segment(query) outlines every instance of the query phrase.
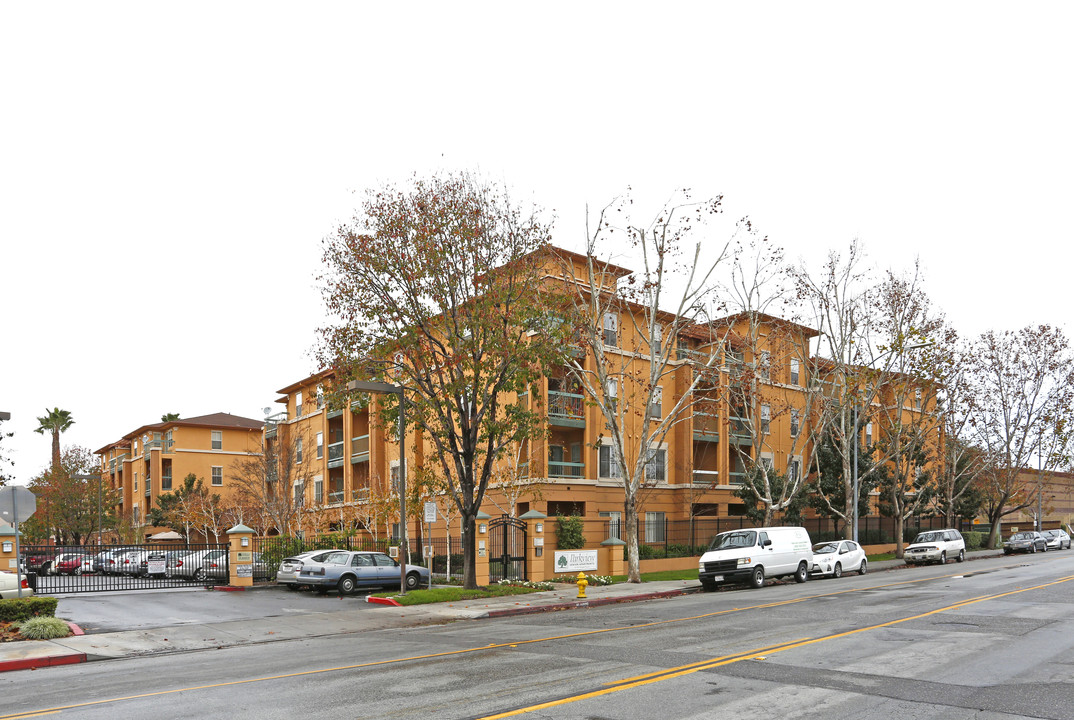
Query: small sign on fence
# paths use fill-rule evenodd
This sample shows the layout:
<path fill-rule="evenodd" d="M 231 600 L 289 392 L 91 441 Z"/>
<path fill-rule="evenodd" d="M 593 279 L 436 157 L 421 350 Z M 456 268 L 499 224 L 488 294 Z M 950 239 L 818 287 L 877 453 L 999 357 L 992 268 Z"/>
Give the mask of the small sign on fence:
<path fill-rule="evenodd" d="M 240 578 L 248 577 L 253 578 L 253 565 L 235 565 L 236 572 L 236 576 Z"/>
<path fill-rule="evenodd" d="M 585 571 L 594 571 L 598 569 L 598 550 L 568 550 L 568 551 L 555 551 L 554 561 L 555 573 L 567 573 Z"/>

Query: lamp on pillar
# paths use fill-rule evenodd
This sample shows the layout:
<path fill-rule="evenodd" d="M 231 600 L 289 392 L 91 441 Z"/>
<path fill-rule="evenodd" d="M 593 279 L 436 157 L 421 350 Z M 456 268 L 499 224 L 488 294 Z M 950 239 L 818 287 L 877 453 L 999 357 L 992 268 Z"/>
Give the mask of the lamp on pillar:
<path fill-rule="evenodd" d="M 400 550 L 399 554 L 400 574 L 400 594 L 406 595 L 406 587 L 407 527 L 405 493 L 406 477 L 405 452 L 405 405 L 404 386 L 374 381 L 350 381 L 347 386 L 348 391 L 367 392 L 375 394 L 398 394 L 399 406 L 398 439 L 400 456 L 399 461 L 399 498 L 400 520 Z"/>

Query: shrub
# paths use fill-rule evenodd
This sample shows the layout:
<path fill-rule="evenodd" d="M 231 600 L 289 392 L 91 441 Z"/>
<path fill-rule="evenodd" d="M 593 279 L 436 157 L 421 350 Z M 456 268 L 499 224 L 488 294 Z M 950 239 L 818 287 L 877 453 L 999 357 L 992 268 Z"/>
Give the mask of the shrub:
<path fill-rule="evenodd" d="M 965 543 L 966 550 L 977 550 L 982 548 L 985 540 L 985 533 L 974 531 L 971 531 L 962 533 Z"/>
<path fill-rule="evenodd" d="M 601 586 L 613 584 L 613 579 L 609 576 L 592 575 L 587 574 L 587 580 L 589 585 L 597 586 Z"/>
<path fill-rule="evenodd" d="M 670 558 L 699 556 L 703 554 L 707 551 L 707 545 L 669 544 L 666 548 L 666 557 Z"/>
<path fill-rule="evenodd" d="M 580 549 L 585 547 L 585 543 L 583 529 L 583 522 L 581 518 L 577 516 L 566 517 L 561 515 L 557 515 L 557 526 L 555 531 L 558 550 L 567 550 Z"/>
<path fill-rule="evenodd" d="M 447 572 L 447 561 L 448 559 L 446 555 L 436 555 L 433 559 L 433 563 L 432 572 L 441 574 Z M 453 553 L 451 556 L 451 569 L 454 574 L 461 574 L 463 567 L 463 555 L 460 553 Z"/>
<path fill-rule="evenodd" d="M 555 589 L 554 583 L 548 582 L 543 582 L 506 578 L 499 580 L 496 584 L 503 586 L 510 586 L 530 588 L 539 591 L 546 591 Z"/>
<path fill-rule="evenodd" d="M 639 559 L 641 560 L 658 558 L 663 556 L 663 548 L 649 545 L 639 545 L 638 548 Z"/>
<path fill-rule="evenodd" d="M 58 603 L 58 598 L 50 597 L 35 596 L 26 598 L 16 598 L 0 600 L 0 621 L 13 622 L 25 621 L 35 617 L 53 617 Z"/>
<path fill-rule="evenodd" d="M 35 617 L 19 624 L 19 633 L 24 637 L 30 639 L 52 639 L 65 637 L 71 634 L 70 628 L 66 622 L 58 618 L 52 617 Z"/>

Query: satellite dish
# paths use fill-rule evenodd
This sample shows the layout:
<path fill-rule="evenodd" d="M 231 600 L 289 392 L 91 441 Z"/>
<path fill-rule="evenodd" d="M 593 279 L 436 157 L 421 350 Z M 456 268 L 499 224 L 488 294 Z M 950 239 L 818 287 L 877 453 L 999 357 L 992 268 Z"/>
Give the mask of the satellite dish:
<path fill-rule="evenodd" d="M 266 416 L 270 414 L 271 414 L 271 409 L 270 407 L 267 407 L 263 408 L 263 412 Z"/>

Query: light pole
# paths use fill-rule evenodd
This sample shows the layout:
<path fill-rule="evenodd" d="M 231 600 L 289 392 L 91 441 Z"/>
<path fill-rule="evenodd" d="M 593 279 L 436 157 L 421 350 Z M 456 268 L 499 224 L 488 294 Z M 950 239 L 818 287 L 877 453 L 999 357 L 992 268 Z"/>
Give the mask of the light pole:
<path fill-rule="evenodd" d="M 860 442 L 859 435 L 860 427 L 859 406 L 855 402 L 854 411 L 853 434 L 853 463 L 852 467 L 853 489 L 853 508 L 852 512 L 853 522 L 852 538 L 856 544 L 859 540 L 858 526 L 859 522 L 859 488 L 858 465 L 858 449 Z M 898 350 L 911 351 L 933 346 L 934 342 L 926 342 L 916 344 L 890 348 L 875 359 L 878 360 Z M 871 402 L 871 395 L 869 401 Z"/>
<path fill-rule="evenodd" d="M 408 548 L 406 534 L 407 526 L 405 492 L 406 477 L 405 470 L 405 405 L 404 386 L 374 381 L 350 381 L 347 386 L 348 391 L 359 391 L 377 394 L 398 394 L 399 405 L 398 440 L 400 454 L 398 480 L 400 519 L 400 547 L 399 551 L 400 577 L 400 595 L 406 595 L 406 561 Z"/>

